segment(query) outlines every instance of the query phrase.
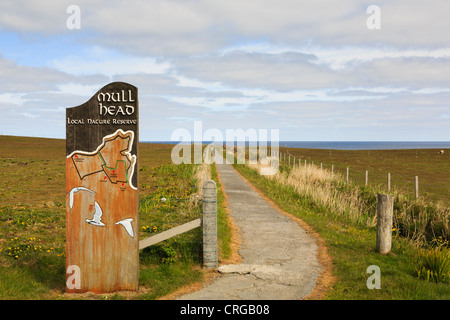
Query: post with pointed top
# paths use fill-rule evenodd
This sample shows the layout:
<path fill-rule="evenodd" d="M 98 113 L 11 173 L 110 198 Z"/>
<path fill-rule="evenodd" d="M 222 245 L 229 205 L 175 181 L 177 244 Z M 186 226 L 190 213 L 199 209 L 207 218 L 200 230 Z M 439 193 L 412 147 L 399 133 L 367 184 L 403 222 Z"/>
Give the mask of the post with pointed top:
<path fill-rule="evenodd" d="M 217 188 L 216 183 L 212 180 L 207 180 L 203 186 L 203 217 L 202 221 L 203 237 L 203 266 L 210 269 L 218 267 L 218 250 L 217 227 Z"/>
<path fill-rule="evenodd" d="M 377 194 L 377 230 L 376 251 L 381 254 L 387 254 L 390 252 L 392 244 L 392 236 L 393 214 L 393 195 L 387 195 Z"/>

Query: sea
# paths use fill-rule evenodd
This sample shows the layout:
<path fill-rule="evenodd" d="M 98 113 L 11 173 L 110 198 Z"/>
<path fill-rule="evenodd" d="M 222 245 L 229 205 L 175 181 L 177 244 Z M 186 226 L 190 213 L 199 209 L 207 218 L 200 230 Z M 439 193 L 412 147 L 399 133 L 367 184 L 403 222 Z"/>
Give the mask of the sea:
<path fill-rule="evenodd" d="M 279 147 L 296 148 L 343 150 L 384 150 L 407 149 L 450 149 L 450 141 L 279 141 Z M 182 142 L 166 141 L 141 141 L 144 143 L 177 144 Z M 203 141 L 203 144 L 218 144 L 213 142 L 207 142 Z M 270 146 L 270 141 L 268 141 L 266 146 Z M 249 145 L 247 141 L 245 145 Z"/>

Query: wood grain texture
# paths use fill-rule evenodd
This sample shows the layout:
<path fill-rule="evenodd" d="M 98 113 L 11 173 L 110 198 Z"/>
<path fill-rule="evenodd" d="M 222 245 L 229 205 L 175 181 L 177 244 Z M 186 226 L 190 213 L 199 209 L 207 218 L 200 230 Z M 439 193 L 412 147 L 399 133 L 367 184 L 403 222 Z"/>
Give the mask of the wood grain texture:
<path fill-rule="evenodd" d="M 197 219 L 181 225 L 170 229 L 170 230 L 165 231 L 144 239 L 139 242 L 139 249 L 141 250 L 145 248 L 158 243 L 176 236 L 189 231 L 198 227 L 201 227 L 202 219 Z"/>
<path fill-rule="evenodd" d="M 67 109 L 67 118 L 80 120 L 84 119 L 84 124 L 71 125 L 67 121 L 66 153 L 66 266 L 75 265 L 80 268 L 80 288 L 67 288 L 67 292 L 90 292 L 103 293 L 124 290 L 137 290 L 139 277 L 139 252 L 138 181 L 138 113 L 137 88 L 126 83 L 113 83 L 104 87 L 83 105 Z M 120 94 L 122 90 L 133 95 L 135 102 L 126 101 L 129 106 L 133 102 L 133 115 L 99 115 L 98 93 L 115 93 Z M 137 120 L 135 125 L 88 124 L 86 119 L 109 119 L 111 124 L 113 119 Z M 118 105 L 123 102 L 110 102 Z"/>

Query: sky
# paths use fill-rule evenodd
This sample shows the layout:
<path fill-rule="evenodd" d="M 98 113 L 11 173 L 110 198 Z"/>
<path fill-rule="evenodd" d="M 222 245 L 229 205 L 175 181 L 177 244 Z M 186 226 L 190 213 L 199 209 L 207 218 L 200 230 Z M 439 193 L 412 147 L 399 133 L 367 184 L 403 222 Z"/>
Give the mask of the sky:
<path fill-rule="evenodd" d="M 418 1 L 298 0 L 190 0 L 164 1 L 156 0 L 102 1 L 1 0 L 0 5 L 0 135 L 8 135 L 65 138 L 65 108 L 81 105 L 108 83 L 116 81 L 128 82 L 139 89 L 140 141 L 170 141 L 173 132 L 180 128 L 194 132 L 194 121 L 201 121 L 203 130 L 216 129 L 224 133 L 228 129 L 278 129 L 280 141 L 450 141 L 450 2 L 443 0 Z"/>

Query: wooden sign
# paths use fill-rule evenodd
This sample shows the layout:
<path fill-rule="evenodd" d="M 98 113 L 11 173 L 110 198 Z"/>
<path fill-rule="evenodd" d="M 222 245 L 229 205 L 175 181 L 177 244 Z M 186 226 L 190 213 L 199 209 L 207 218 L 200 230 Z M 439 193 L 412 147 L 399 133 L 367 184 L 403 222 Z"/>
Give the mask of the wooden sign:
<path fill-rule="evenodd" d="M 122 290 L 137 290 L 139 277 L 138 200 L 138 97 L 137 87 L 121 82 L 115 82 L 107 85 L 100 90 L 87 102 L 79 106 L 66 109 L 66 242 L 67 292 L 77 293 L 90 291 L 100 293 L 112 292 Z"/>

